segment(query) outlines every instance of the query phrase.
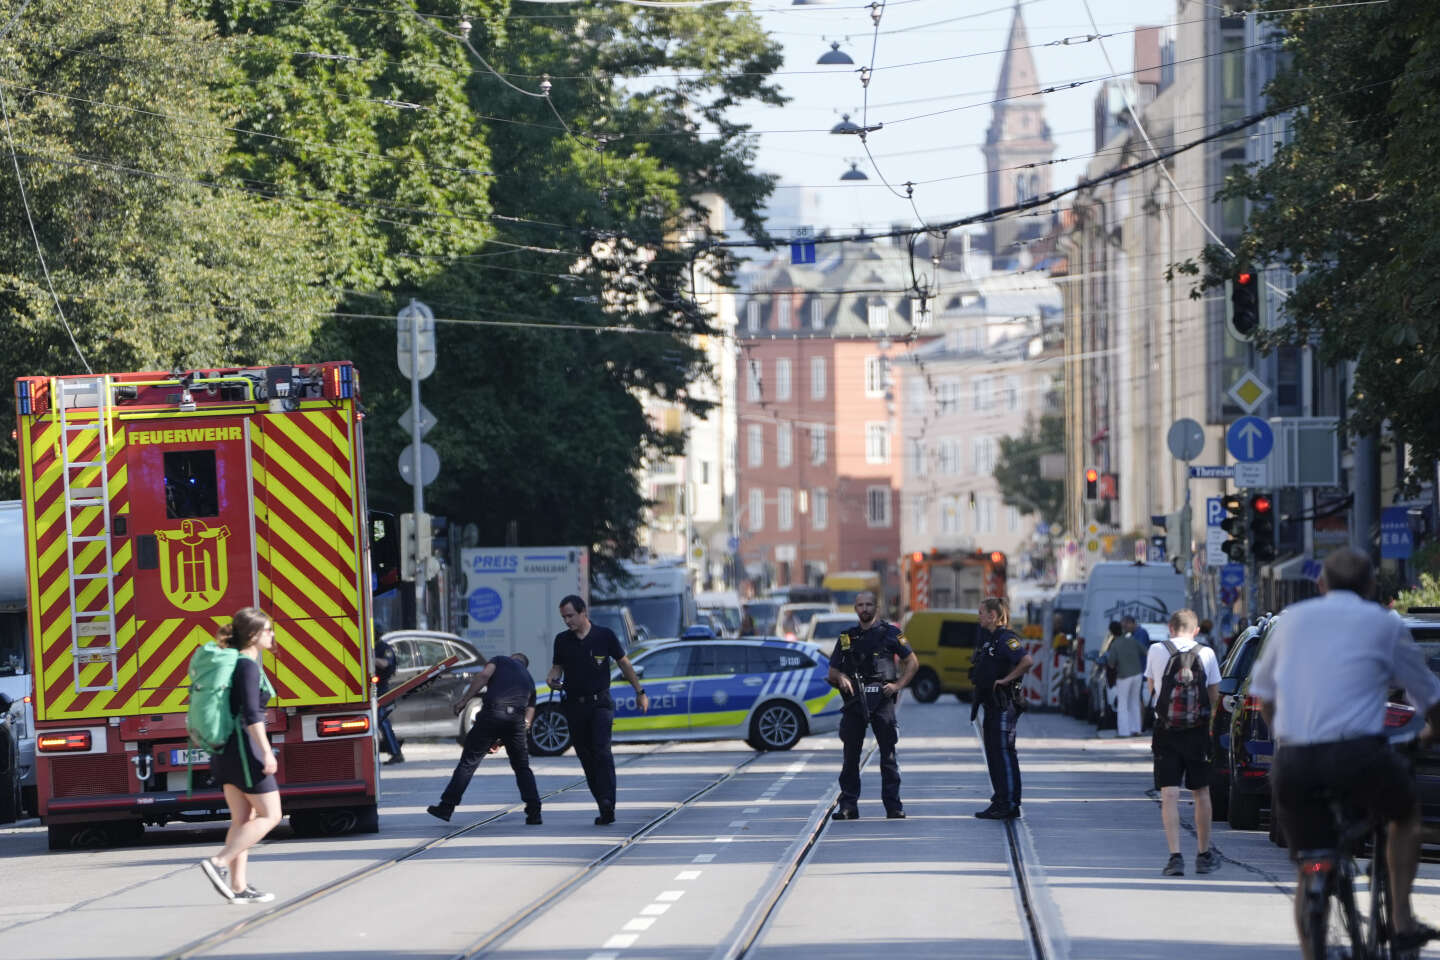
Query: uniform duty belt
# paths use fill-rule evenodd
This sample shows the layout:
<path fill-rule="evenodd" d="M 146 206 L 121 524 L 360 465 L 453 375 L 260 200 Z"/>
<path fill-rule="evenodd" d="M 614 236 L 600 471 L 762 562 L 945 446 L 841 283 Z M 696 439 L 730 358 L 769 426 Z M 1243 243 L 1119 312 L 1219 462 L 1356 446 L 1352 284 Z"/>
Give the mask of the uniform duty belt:
<path fill-rule="evenodd" d="M 608 697 L 608 693 L 604 692 L 587 694 L 571 695 L 569 699 L 573 702 L 583 703 L 598 702 Z"/>
<path fill-rule="evenodd" d="M 862 686 L 865 693 L 879 693 L 883 690 L 884 683 L 867 683 Z"/>

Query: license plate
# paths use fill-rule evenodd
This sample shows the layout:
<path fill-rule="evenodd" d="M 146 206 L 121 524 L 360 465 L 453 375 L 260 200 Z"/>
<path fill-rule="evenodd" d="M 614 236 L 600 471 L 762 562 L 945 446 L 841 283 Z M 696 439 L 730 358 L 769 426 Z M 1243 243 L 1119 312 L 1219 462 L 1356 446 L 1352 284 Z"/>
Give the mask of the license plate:
<path fill-rule="evenodd" d="M 208 765 L 210 761 L 210 753 L 202 748 L 190 748 L 188 749 L 175 749 L 170 751 L 170 759 L 171 765 L 177 767 L 189 764 L 198 765 Z"/>

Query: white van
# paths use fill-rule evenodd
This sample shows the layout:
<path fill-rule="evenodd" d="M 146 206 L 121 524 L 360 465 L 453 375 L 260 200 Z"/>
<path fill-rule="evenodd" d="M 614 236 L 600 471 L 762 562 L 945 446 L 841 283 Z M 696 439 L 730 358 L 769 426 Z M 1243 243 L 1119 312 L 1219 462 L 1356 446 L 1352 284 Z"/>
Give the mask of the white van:
<path fill-rule="evenodd" d="M 717 592 L 701 592 L 696 594 L 696 606 L 699 611 L 709 613 L 720 622 L 723 627 L 722 635 L 728 637 L 738 637 L 743 616 L 741 601 L 737 592 L 731 591 L 719 591 Z"/>
<path fill-rule="evenodd" d="M 1077 637 L 1083 638 L 1086 655 L 1098 651 L 1106 635 L 1109 623 L 1130 615 L 1139 623 L 1165 623 L 1173 612 L 1188 605 L 1185 577 L 1168 564 L 1135 562 L 1102 562 L 1094 565 L 1087 582 L 1076 628 Z"/>

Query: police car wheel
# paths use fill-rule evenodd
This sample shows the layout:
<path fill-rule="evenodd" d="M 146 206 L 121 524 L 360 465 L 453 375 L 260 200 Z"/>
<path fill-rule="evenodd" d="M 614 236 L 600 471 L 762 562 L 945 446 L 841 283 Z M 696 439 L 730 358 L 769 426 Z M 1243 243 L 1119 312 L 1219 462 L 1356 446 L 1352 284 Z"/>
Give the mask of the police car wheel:
<path fill-rule="evenodd" d="M 792 748 L 803 735 L 805 728 L 804 719 L 799 710 L 791 704 L 780 701 L 775 701 L 761 706 L 752 719 L 750 736 L 746 741 L 757 750 L 787 750 Z"/>
<path fill-rule="evenodd" d="M 930 703 L 938 699 L 941 691 L 939 679 L 933 671 L 927 668 L 919 671 L 910 685 L 912 695 L 919 703 Z"/>
<path fill-rule="evenodd" d="M 539 756 L 557 756 L 564 753 L 571 745 L 571 734 L 567 718 L 562 710 L 552 705 L 543 705 L 536 711 L 529 734 L 529 749 L 532 754 Z"/>

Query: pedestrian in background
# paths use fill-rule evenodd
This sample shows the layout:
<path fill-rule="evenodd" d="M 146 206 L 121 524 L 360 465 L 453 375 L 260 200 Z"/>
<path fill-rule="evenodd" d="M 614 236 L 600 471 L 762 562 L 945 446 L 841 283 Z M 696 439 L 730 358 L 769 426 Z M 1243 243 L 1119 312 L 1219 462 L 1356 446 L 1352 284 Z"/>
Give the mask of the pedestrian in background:
<path fill-rule="evenodd" d="M 374 663 L 377 680 L 377 696 L 383 696 L 387 691 L 397 667 L 397 660 L 393 647 L 377 635 L 374 645 Z M 385 764 L 396 764 L 405 762 L 400 742 L 394 733 L 391 717 L 395 706 L 391 703 L 379 711 L 378 725 L 384 750 L 390 757 Z"/>
<path fill-rule="evenodd" d="M 1209 783 L 1211 761 L 1209 753 L 1210 725 L 1218 701 L 1219 669 L 1213 650 L 1197 643 L 1198 621 L 1194 611 L 1185 608 L 1172 614 L 1168 622 L 1170 639 L 1150 646 L 1144 677 L 1156 710 L 1152 744 L 1154 786 L 1161 794 L 1162 821 L 1170 855 L 1162 873 L 1167 876 L 1183 876 L 1184 865 L 1179 836 L 1179 790 L 1182 784 L 1192 793 L 1197 844 L 1196 873 L 1203 874 L 1219 869 L 1222 860 L 1210 844 L 1212 810 Z"/>
<path fill-rule="evenodd" d="M 1112 640 L 1107 660 L 1114 673 L 1113 700 L 1116 712 L 1116 735 L 1121 738 L 1141 735 L 1141 686 L 1145 654 L 1143 644 L 1134 628 L 1134 620 L 1128 620 L 1133 629 Z"/>
<path fill-rule="evenodd" d="M 1033 659 L 1024 649 L 1018 635 L 1009 628 L 1008 603 L 1002 598 L 986 598 L 981 601 L 978 614 L 980 627 L 973 668 L 972 723 L 982 706 L 984 711 L 982 725 L 983 739 L 993 792 L 990 805 L 974 815 L 983 819 L 1012 819 L 1020 816 L 1021 780 L 1016 749 L 1016 727 L 1023 703 L 1020 681 L 1033 664 Z"/>
<path fill-rule="evenodd" d="M 481 709 L 467 734 L 461 757 L 439 803 L 426 808 L 431 815 L 448 822 L 484 756 L 504 746 L 526 811 L 526 824 L 542 824 L 541 804 L 535 779 L 529 764 L 527 737 L 535 712 L 535 684 L 528 669 L 529 661 L 525 654 L 518 652 L 490 660 L 480 672 L 472 676 L 469 687 L 456 701 L 453 711 L 458 715 L 481 689 L 485 690 Z"/>
<path fill-rule="evenodd" d="M 221 784 L 231 817 L 224 847 L 215 855 L 202 859 L 200 866 L 221 896 L 234 903 L 253 904 L 273 901 L 274 893 L 261 892 L 248 883 L 248 851 L 277 825 L 281 817 L 281 804 L 276 777 L 278 763 L 266 733 L 265 703 L 275 694 L 259 663 L 261 656 L 275 646 L 273 624 L 267 613 L 249 606 L 234 613 L 231 623 L 221 627 L 216 638 L 221 645 L 239 651 L 230 687 L 230 709 L 240 722 L 236 734 L 228 738 L 221 754 L 211 756 L 212 779 Z"/>
<path fill-rule="evenodd" d="M 583 598 L 570 594 L 561 601 L 559 609 L 567 629 L 555 636 L 551 669 L 546 682 L 556 690 L 563 675 L 563 706 L 576 752 L 599 811 L 595 825 L 606 825 L 615 822 L 616 781 L 611 743 L 615 704 L 610 694 L 611 672 L 610 661 L 614 661 L 635 691 L 640 712 L 648 712 L 648 696 L 615 634 L 606 627 L 593 625 L 589 619 Z"/>
<path fill-rule="evenodd" d="M 860 755 L 867 727 L 873 730 L 880 757 L 883 804 L 889 819 L 906 818 L 900 794 L 901 781 L 896 750 L 899 729 L 895 711 L 899 693 L 918 671 L 918 661 L 899 627 L 877 616 L 877 599 L 874 591 L 858 592 L 854 605 L 858 622 L 841 633 L 831 653 L 827 681 L 845 697 L 839 729 L 843 749 L 839 799 L 834 820 L 858 820 L 858 801 L 861 790 Z"/>

